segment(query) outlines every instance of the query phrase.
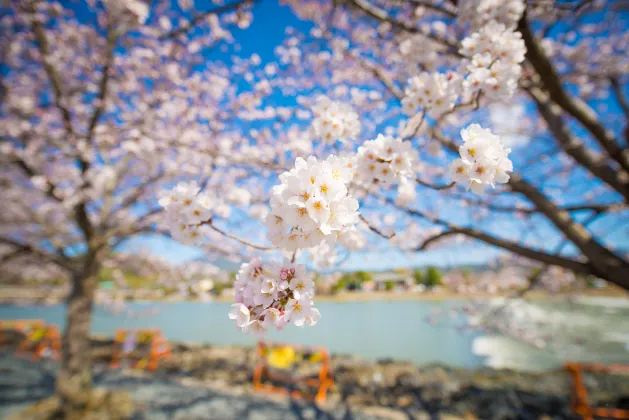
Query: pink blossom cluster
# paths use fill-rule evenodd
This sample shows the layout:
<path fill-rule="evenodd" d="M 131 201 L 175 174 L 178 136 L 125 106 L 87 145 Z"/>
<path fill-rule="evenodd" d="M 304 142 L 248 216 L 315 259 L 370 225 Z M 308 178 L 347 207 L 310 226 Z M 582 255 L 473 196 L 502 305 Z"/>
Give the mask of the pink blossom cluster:
<path fill-rule="evenodd" d="M 459 149 L 461 157 L 452 162 L 449 171 L 454 182 L 466 184 L 476 195 L 483 195 L 485 188 L 489 185 L 494 187 L 496 183 L 507 183 L 510 177 L 508 173 L 513 170 L 513 165 L 508 156 L 511 150 L 503 146 L 499 136 L 493 134 L 490 129 L 485 129 L 477 124 L 472 124 L 460 132 L 464 143 Z"/>
<path fill-rule="evenodd" d="M 273 187 L 271 201 L 271 210 L 265 222 L 269 230 L 269 238 L 273 244 L 289 251 L 294 251 L 300 248 L 310 248 L 318 245 L 325 240 L 335 242 L 337 235 L 353 227 L 358 219 L 358 201 L 348 193 L 348 185 L 353 176 L 352 163 L 347 159 L 332 155 L 324 161 L 320 161 L 311 155 L 307 160 L 297 158 L 293 169 L 280 175 L 280 184 Z"/>
<path fill-rule="evenodd" d="M 285 260 L 281 263 L 263 263 L 260 258 L 255 258 L 241 266 L 234 285 L 236 290 L 235 301 L 229 314 L 229 318 L 235 321 L 237 328 L 246 333 L 261 335 L 270 329 L 282 330 L 285 326 L 291 323 L 299 327 L 316 325 L 321 317 L 319 310 L 315 308 L 312 298 L 314 294 L 314 282 L 306 273 L 305 266 Z"/>
<path fill-rule="evenodd" d="M 472 29 L 477 29 L 482 27 L 493 21 L 503 24 L 508 27 L 515 27 L 525 10 L 526 6 L 523 0 L 464 0 L 459 3 L 459 12 L 456 20 L 463 25 L 470 23 Z"/>
<path fill-rule="evenodd" d="M 358 149 L 355 159 L 356 161 L 355 165 L 356 169 L 355 180 L 363 184 L 390 184 L 408 178 L 413 178 L 418 167 L 419 161 L 418 153 L 413 147 L 411 143 L 391 136 L 378 135 L 376 139 L 364 142 Z"/>
<path fill-rule="evenodd" d="M 460 53 L 469 58 L 461 63 L 462 73 L 466 75 L 463 87 L 471 92 L 482 91 L 487 97 L 497 100 L 505 100 L 511 98 L 516 91 L 521 74 L 521 64 L 524 60 L 526 49 L 524 42 L 520 33 L 508 28 L 502 24 L 492 21 L 470 36 L 465 38 L 462 42 Z"/>
<path fill-rule="evenodd" d="M 409 79 L 405 92 L 405 96 L 402 100 L 402 111 L 407 115 L 411 116 L 422 110 L 427 112 L 431 117 L 436 118 L 451 110 L 454 106 L 461 93 L 461 79 L 459 75 L 453 72 L 446 74 L 435 72 L 423 72 Z"/>
<path fill-rule="evenodd" d="M 312 111 L 315 117 L 312 124 L 315 135 L 327 143 L 332 143 L 338 140 L 344 142 L 355 138 L 360 134 L 361 126 L 358 115 L 350 105 L 342 102 L 333 101 L 324 96 L 320 96 L 317 100 L 316 104 L 312 107 Z"/>

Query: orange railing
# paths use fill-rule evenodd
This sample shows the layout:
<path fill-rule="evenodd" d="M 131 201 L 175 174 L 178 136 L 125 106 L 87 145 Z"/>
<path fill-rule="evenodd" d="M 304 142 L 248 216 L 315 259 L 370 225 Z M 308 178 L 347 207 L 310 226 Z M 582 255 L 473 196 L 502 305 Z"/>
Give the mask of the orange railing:
<path fill-rule="evenodd" d="M 157 369 L 159 361 L 171 356 L 171 351 L 168 342 L 163 335 L 160 329 L 140 329 L 134 330 L 118 329 L 115 334 L 110 365 L 113 368 L 119 367 L 122 361 L 126 359 L 137 359 L 133 365 L 136 368 L 146 368 L 152 371 Z M 138 348 L 142 345 L 148 345 L 148 355 L 143 355 Z M 127 340 L 131 341 L 130 348 L 126 348 Z"/>
<path fill-rule="evenodd" d="M 629 365 L 614 364 L 610 365 L 594 364 L 566 363 L 565 367 L 571 374 L 573 381 L 573 409 L 575 413 L 580 415 L 586 420 L 592 420 L 597 417 L 619 419 L 629 419 L 629 410 L 611 408 L 603 408 L 591 407 L 588 400 L 587 390 L 584 380 L 584 372 L 603 372 L 612 373 L 629 374 Z"/>
<path fill-rule="evenodd" d="M 321 347 L 299 346 L 274 343 L 259 342 L 257 348 L 257 361 L 253 378 L 254 389 L 290 395 L 291 397 L 309 399 L 319 402 L 324 402 L 329 388 L 334 384 L 333 380 L 331 376 L 331 364 L 329 355 L 326 349 Z M 309 355 L 308 362 L 313 363 L 320 362 L 321 364 L 318 374 L 316 378 L 302 378 L 294 376 L 289 373 L 276 372 L 271 368 L 275 367 L 271 355 L 279 349 L 284 350 L 294 351 Z M 316 389 L 315 393 L 311 394 L 285 387 L 264 383 L 265 379 L 270 381 L 279 380 L 286 383 L 297 384 L 301 381 L 306 384 Z M 289 360 L 288 365 L 292 364 Z"/>
<path fill-rule="evenodd" d="M 35 360 L 48 356 L 54 359 L 59 359 L 61 352 L 61 337 L 58 327 L 39 319 L 23 319 L 21 320 L 0 320 L 0 345 L 12 344 L 8 342 L 8 336 L 10 332 L 17 333 L 20 337 L 16 344 L 16 354 L 21 355 L 33 354 Z"/>

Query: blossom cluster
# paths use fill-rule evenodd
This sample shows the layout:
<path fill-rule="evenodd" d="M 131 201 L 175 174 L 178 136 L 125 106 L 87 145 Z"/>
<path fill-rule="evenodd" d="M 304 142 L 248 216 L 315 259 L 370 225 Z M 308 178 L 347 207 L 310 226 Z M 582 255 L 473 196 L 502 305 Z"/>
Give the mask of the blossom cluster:
<path fill-rule="evenodd" d="M 211 217 L 213 208 L 216 202 L 210 194 L 206 193 L 199 193 L 201 189 L 195 181 L 190 182 L 181 182 L 176 185 L 174 189 L 162 191 L 159 198 L 159 203 L 166 211 L 166 222 L 173 237 L 180 242 L 191 245 L 198 244 L 202 238 L 203 223 L 208 221 Z"/>
<path fill-rule="evenodd" d="M 109 12 L 119 21 L 123 21 L 128 18 L 128 20 L 134 24 L 143 25 L 147 20 L 149 13 L 149 6 L 141 0 L 105 0 L 104 3 Z"/>
<path fill-rule="evenodd" d="M 411 143 L 391 136 L 386 136 L 381 134 L 374 140 L 370 140 L 365 142 L 358 148 L 356 156 L 356 170 L 355 179 L 359 182 L 365 184 L 388 184 L 399 181 L 406 178 L 413 178 L 419 163 L 419 158 Z"/>
<path fill-rule="evenodd" d="M 312 108 L 312 111 L 315 117 L 312 124 L 315 135 L 327 143 L 332 143 L 338 140 L 342 142 L 354 139 L 360 134 L 361 126 L 358 115 L 351 106 L 345 103 L 333 101 L 325 96 L 320 96 Z"/>
<path fill-rule="evenodd" d="M 315 325 L 321 318 L 320 312 L 314 306 L 312 299 L 314 292 L 314 281 L 308 277 L 304 266 L 285 260 L 282 264 L 276 263 L 263 263 L 260 258 L 254 258 L 248 263 L 242 265 L 236 277 L 235 286 L 235 301 L 229 314 L 229 318 L 236 321 L 236 325 L 241 331 L 260 335 L 272 328 L 281 330 L 290 323 L 300 327 Z"/>
<path fill-rule="evenodd" d="M 521 64 L 524 60 L 526 48 L 520 33 L 507 28 L 503 24 L 492 21 L 475 33 L 463 40 L 460 53 L 470 58 L 462 62 L 463 72 L 467 73 L 463 86 L 471 92 L 475 92 L 481 90 L 490 98 L 498 100 L 510 99 L 516 91 L 521 72 Z"/>
<path fill-rule="evenodd" d="M 464 143 L 459 149 L 461 158 L 456 159 L 450 166 L 450 173 L 453 180 L 458 183 L 463 183 L 477 195 L 482 195 L 488 185 L 494 187 L 496 183 L 505 183 L 509 181 L 509 174 L 513 169 L 512 161 L 507 157 L 511 150 L 504 147 L 499 137 L 493 134 L 489 129 L 485 129 L 476 124 L 472 124 L 460 132 Z"/>
<path fill-rule="evenodd" d="M 297 158 L 293 169 L 280 175 L 280 184 L 272 187 L 271 210 L 265 221 L 268 228 L 269 238 L 274 245 L 290 251 L 300 248 L 309 248 L 319 245 L 324 239 L 334 242 L 338 234 L 352 228 L 358 219 L 358 201 L 348 194 L 348 185 L 354 174 L 351 161 L 333 155 L 324 161 L 319 161 L 312 155 L 307 160 Z"/>
<path fill-rule="evenodd" d="M 459 2 L 459 12 L 456 20 L 461 24 L 470 24 L 473 30 L 483 27 L 492 21 L 501 23 L 510 28 L 516 26 L 524 11 L 526 6 L 523 0 L 464 0 Z"/>
<path fill-rule="evenodd" d="M 431 117 L 436 118 L 440 116 L 444 113 L 451 110 L 459 96 L 461 85 L 460 76 L 453 72 L 446 74 L 435 72 L 423 72 L 409 79 L 407 87 L 405 90 L 405 96 L 402 100 L 402 111 L 406 114 L 411 116 L 422 110 L 426 111 Z"/>
<path fill-rule="evenodd" d="M 414 73 L 419 65 L 424 69 L 428 71 L 432 71 L 436 69 L 438 58 L 438 47 L 436 43 L 428 38 L 420 34 L 416 34 L 401 42 L 399 48 L 400 52 L 408 64 L 409 70 Z"/>

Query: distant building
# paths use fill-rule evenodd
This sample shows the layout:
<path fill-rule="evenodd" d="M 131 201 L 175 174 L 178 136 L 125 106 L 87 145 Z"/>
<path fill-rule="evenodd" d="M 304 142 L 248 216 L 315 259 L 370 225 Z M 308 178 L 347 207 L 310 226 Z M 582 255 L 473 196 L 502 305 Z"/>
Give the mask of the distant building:
<path fill-rule="evenodd" d="M 394 289 L 400 289 L 407 290 L 412 286 L 413 282 L 412 278 L 397 272 L 380 272 L 372 274 L 373 290 L 377 291 L 386 290 L 387 288 L 387 283 L 392 284 Z"/>

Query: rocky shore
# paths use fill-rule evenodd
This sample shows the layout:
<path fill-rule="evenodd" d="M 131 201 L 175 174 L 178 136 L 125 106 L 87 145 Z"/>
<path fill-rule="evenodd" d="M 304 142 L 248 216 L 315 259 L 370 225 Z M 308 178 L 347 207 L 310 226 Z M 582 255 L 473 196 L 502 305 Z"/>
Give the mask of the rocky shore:
<path fill-rule="evenodd" d="M 341 406 L 353 412 L 383 418 L 444 419 L 575 419 L 571 407 L 572 379 L 564 369 L 540 373 L 531 373 L 487 368 L 475 369 L 462 369 L 436 365 L 416 366 L 410 363 L 386 360 L 376 362 L 366 361 L 352 356 L 332 355 L 334 384 L 323 407 L 329 413 L 338 413 Z M 141 375 L 174 378 L 184 383 L 201 385 L 209 389 L 224 390 L 241 395 L 259 395 L 252 388 L 253 369 L 256 361 L 255 349 L 250 348 L 172 343 L 172 358 L 161 362 L 157 373 L 136 373 Z M 587 374 L 586 379 L 590 402 L 598 406 L 629 409 L 629 377 L 625 375 Z M 111 358 L 111 339 L 99 338 L 93 340 L 93 357 L 97 364 L 105 365 Z M 332 415 L 324 418 L 338 418 Z M 313 372 L 296 372 L 306 374 Z"/>

